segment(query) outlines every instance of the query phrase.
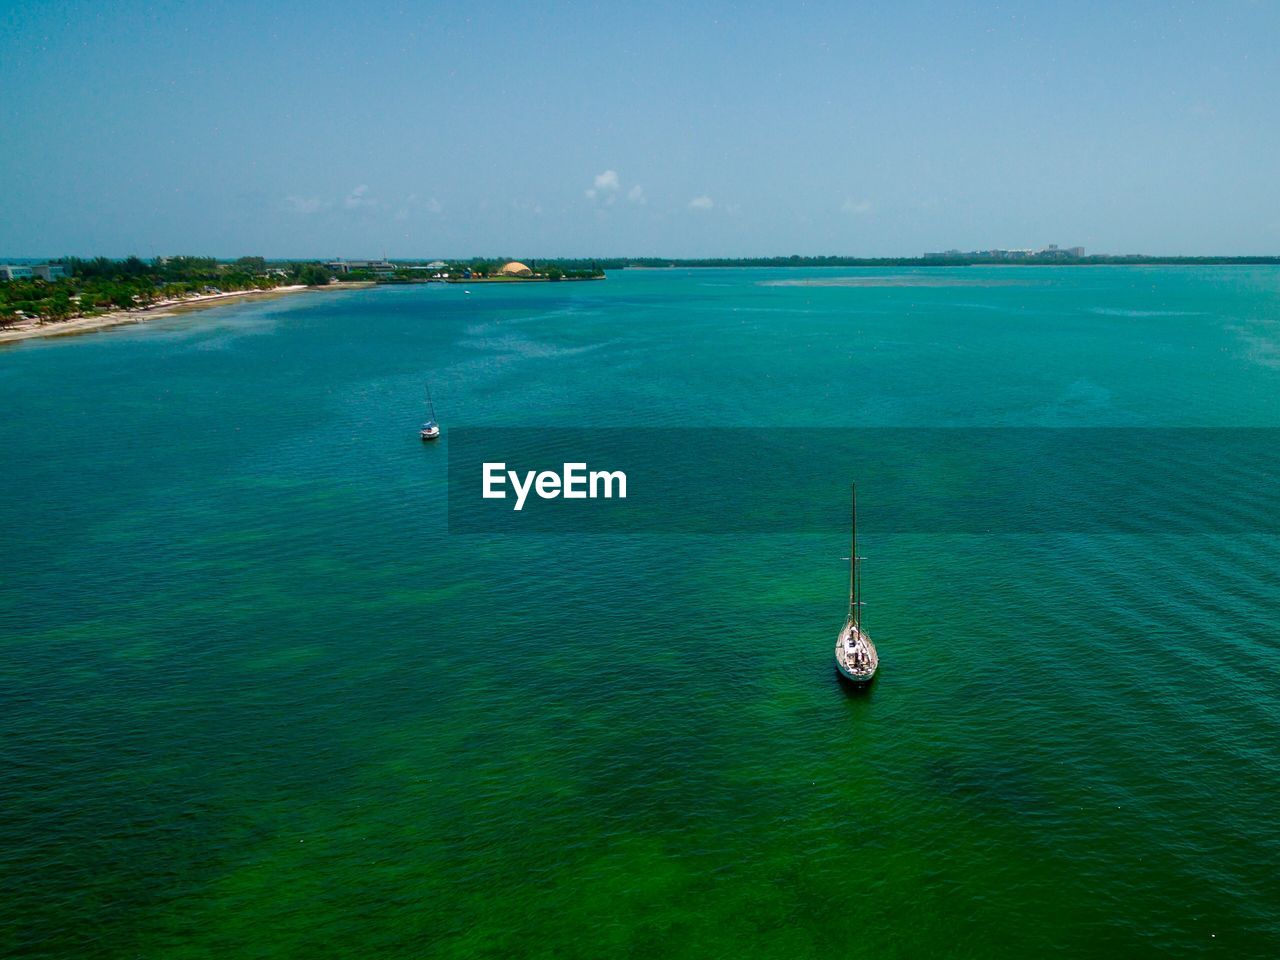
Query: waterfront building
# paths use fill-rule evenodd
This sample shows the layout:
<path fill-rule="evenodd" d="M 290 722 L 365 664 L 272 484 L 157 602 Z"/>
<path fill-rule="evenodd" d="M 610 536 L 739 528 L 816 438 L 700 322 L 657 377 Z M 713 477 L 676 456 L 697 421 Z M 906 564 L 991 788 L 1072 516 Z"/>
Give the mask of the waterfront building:
<path fill-rule="evenodd" d="M 325 264 L 329 269 L 339 273 L 348 273 L 354 270 L 369 270 L 377 276 L 391 276 L 396 269 L 396 265 L 384 259 L 368 260 L 343 260 L 339 259 Z"/>
<path fill-rule="evenodd" d="M 36 278 L 51 281 L 65 278 L 70 276 L 65 265 L 56 263 L 44 263 L 35 265 L 21 264 L 8 264 L 0 265 L 0 279 L 5 280 Z"/>

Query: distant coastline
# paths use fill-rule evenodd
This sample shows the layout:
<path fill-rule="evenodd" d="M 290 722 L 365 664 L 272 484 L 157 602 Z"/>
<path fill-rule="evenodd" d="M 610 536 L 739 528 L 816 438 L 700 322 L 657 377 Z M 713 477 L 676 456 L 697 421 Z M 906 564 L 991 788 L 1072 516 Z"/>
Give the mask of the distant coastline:
<path fill-rule="evenodd" d="M 513 261 L 500 258 L 476 258 L 448 261 L 269 261 L 261 257 L 243 257 L 230 262 L 198 257 L 161 257 L 146 263 L 135 256 L 124 260 L 68 258 L 47 263 L 17 262 L 0 266 L 0 345 L 31 339 L 85 333 L 230 303 L 272 298 L 311 289 L 350 289 L 385 284 L 555 283 L 605 279 L 605 271 L 708 268 L 903 268 L 1115 266 L 1280 266 L 1280 255 L 1216 256 L 1085 255 L 1082 247 L 1061 248 L 1052 245 L 1040 250 L 947 251 L 908 257 L 819 256 L 683 258 L 641 257 Z M 866 285 L 858 278 L 847 278 L 838 285 Z M 782 286 L 799 281 L 777 281 Z"/>
<path fill-rule="evenodd" d="M 605 279 L 605 274 L 601 274 L 592 276 L 557 277 L 537 276 L 524 277 L 520 276 L 498 276 L 465 278 L 461 277 L 451 277 L 441 280 L 427 280 L 415 282 L 441 282 L 453 284 L 490 283 L 565 283 L 594 281 Z"/>
<path fill-rule="evenodd" d="M 1280 256 L 1216 256 L 1196 257 L 1101 254 L 1080 257 L 1028 258 L 1019 259 L 991 256 L 928 256 L 885 258 L 871 258 L 832 256 L 811 256 L 720 258 L 694 258 L 690 259 L 646 257 L 640 258 L 602 259 L 598 261 L 603 269 L 657 269 L 723 267 L 763 267 L 776 268 L 799 267 L 949 267 L 972 266 L 1046 267 L 1067 266 L 1147 266 L 1280 265 Z"/>
<path fill-rule="evenodd" d="M 367 288 L 374 284 L 366 282 L 336 283 L 323 286 L 290 285 L 264 290 L 247 290 L 195 295 L 183 299 L 159 302 L 144 308 L 114 311 L 103 314 L 57 320 L 42 320 L 31 318 L 0 329 L 0 345 L 32 339 L 76 335 L 208 309 L 230 304 L 273 299 L 301 292 Z"/>

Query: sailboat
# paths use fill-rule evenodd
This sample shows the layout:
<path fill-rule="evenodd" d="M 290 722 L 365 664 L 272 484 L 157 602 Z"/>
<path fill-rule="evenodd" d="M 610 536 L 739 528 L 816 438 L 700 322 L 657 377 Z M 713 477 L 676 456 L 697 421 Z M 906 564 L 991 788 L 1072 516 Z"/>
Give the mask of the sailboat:
<path fill-rule="evenodd" d="M 420 430 L 420 438 L 424 441 L 430 441 L 438 439 L 441 431 L 435 415 L 433 402 L 431 397 L 428 383 L 426 386 L 426 397 L 429 409 L 429 414 L 430 418 L 423 424 Z"/>
<path fill-rule="evenodd" d="M 861 616 L 862 602 L 860 598 L 860 563 L 864 558 L 858 557 L 856 543 L 856 486 L 852 489 L 850 577 L 849 586 L 849 607 L 845 623 L 838 636 L 835 647 L 835 666 L 842 677 L 855 684 L 867 684 L 874 678 L 878 669 L 878 654 L 872 641 L 862 627 Z"/>

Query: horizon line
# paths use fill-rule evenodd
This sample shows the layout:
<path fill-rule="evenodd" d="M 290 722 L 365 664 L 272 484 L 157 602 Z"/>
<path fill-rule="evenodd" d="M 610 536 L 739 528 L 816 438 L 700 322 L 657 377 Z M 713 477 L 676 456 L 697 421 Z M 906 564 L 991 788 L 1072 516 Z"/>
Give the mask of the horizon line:
<path fill-rule="evenodd" d="M 1018 263 L 1016 259 L 991 257 L 984 251 L 963 251 L 953 254 L 854 254 L 832 253 L 808 254 L 795 253 L 777 254 L 714 254 L 675 256 L 660 254 L 552 254 L 524 255 L 527 260 L 582 260 L 692 262 L 712 260 L 728 261 L 751 260 L 837 260 L 882 261 L 905 260 L 935 261 L 998 260 L 1003 263 Z M 0 264 L 60 262 L 72 259 L 91 260 L 103 257 L 113 261 L 122 261 L 135 257 L 144 261 L 185 257 L 231 262 L 248 257 L 259 257 L 270 262 L 327 262 L 375 260 L 415 262 L 422 261 L 467 262 L 481 260 L 501 260 L 522 259 L 505 255 L 475 254 L 463 256 L 416 255 L 341 256 L 319 255 L 308 256 L 247 253 L 224 255 L 205 253 L 174 253 L 109 255 L 98 253 L 87 255 L 70 253 L 53 256 L 0 256 Z M 1058 257 L 1059 261 L 1075 262 L 1106 258 L 1180 259 L 1280 259 L 1280 253 L 1189 253 L 1099 252 L 1076 257 Z M 1035 251 L 1023 259 L 1051 262 L 1053 258 L 1043 256 L 1044 251 Z M 1021 248 L 992 248 L 992 250 L 1012 250 Z"/>

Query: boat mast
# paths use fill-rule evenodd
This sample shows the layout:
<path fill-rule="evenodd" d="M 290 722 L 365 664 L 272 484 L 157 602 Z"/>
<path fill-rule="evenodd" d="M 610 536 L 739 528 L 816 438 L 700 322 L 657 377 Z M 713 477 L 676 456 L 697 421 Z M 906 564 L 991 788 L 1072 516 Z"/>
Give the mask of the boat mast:
<path fill-rule="evenodd" d="M 859 565 L 863 560 L 858 554 L 858 485 L 854 484 L 854 611 L 857 618 L 859 636 L 863 631 L 863 569 Z"/>
<path fill-rule="evenodd" d="M 851 543 L 850 566 L 850 582 L 849 593 L 850 615 L 856 628 L 860 619 L 858 601 L 858 583 L 857 566 L 858 560 L 856 544 L 856 484 L 851 486 Z"/>
<path fill-rule="evenodd" d="M 426 384 L 426 392 L 429 409 L 430 420 L 434 422 L 436 419 L 434 408 L 429 388 L 429 381 Z"/>

